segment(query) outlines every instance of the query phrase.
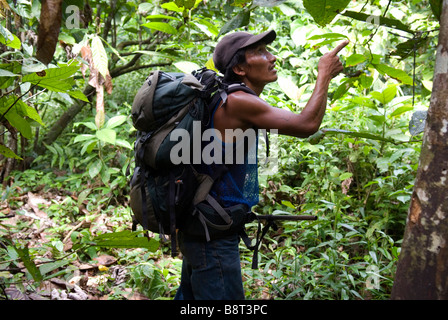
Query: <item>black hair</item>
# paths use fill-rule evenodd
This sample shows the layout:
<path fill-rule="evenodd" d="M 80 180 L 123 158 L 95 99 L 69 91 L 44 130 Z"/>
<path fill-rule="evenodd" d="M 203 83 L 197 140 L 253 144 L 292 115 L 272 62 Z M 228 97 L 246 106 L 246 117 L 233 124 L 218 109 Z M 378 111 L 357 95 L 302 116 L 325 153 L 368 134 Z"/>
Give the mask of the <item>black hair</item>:
<path fill-rule="evenodd" d="M 233 67 L 239 64 L 245 64 L 246 62 L 246 57 L 245 55 L 247 48 L 242 48 L 244 49 L 239 49 L 232 58 L 226 67 L 223 80 L 228 83 L 241 82 L 241 77 L 238 75 L 233 71 Z"/>

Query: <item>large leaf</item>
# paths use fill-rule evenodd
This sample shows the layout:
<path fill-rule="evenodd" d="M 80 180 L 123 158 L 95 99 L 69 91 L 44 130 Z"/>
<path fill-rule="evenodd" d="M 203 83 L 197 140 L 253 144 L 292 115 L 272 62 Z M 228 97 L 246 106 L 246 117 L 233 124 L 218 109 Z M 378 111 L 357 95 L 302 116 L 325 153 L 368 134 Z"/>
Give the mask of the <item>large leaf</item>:
<path fill-rule="evenodd" d="M 116 132 L 112 129 L 106 128 L 105 128 L 98 130 L 96 133 L 97 138 L 102 141 L 107 143 L 114 144 L 115 144 L 116 138 Z"/>
<path fill-rule="evenodd" d="M 72 87 L 72 83 L 69 79 L 79 70 L 79 66 L 65 66 L 57 68 L 50 68 L 43 71 L 26 75 L 22 79 L 23 82 L 29 82 L 40 86 L 56 92 L 65 92 L 69 91 Z"/>
<path fill-rule="evenodd" d="M 11 125 L 17 129 L 26 139 L 30 139 L 32 138 L 32 134 L 31 127 L 27 120 L 21 115 L 18 112 L 17 106 L 13 106 L 5 115 L 5 117 Z"/>
<path fill-rule="evenodd" d="M 105 127 L 110 129 L 119 126 L 126 121 L 127 117 L 124 115 L 117 115 L 119 116 L 115 116 L 109 119 L 106 124 Z"/>
<path fill-rule="evenodd" d="M 368 14 L 358 12 L 348 11 L 348 10 L 340 14 L 361 21 L 377 24 L 379 26 L 383 26 L 395 29 L 404 31 L 410 33 L 414 33 L 408 26 L 404 24 L 399 20 Z"/>
<path fill-rule="evenodd" d="M 279 75 L 278 79 L 278 83 L 283 92 L 292 100 L 297 103 L 300 99 L 300 98 L 303 93 L 305 87 L 303 85 L 302 89 L 298 87 L 294 81 L 289 77 Z"/>
<path fill-rule="evenodd" d="M 101 40 L 98 36 L 94 36 L 92 39 L 91 43 L 91 47 L 93 63 L 94 66 L 100 73 L 104 78 L 105 80 L 109 73 L 108 68 L 108 59 L 107 54 L 104 48 L 103 44 Z"/>
<path fill-rule="evenodd" d="M 0 26 L 0 43 L 4 44 L 14 49 L 20 49 L 21 47 L 21 42 L 19 38 L 15 35 L 13 34 L 7 29 L 1 25 Z"/>
<path fill-rule="evenodd" d="M 127 230 L 124 231 L 111 233 L 106 233 L 98 236 L 94 238 L 91 244 L 95 246 L 105 247 L 124 248 L 145 248 L 153 252 L 157 250 L 159 246 L 159 242 L 152 238 L 142 237 L 140 232 L 134 232 Z"/>
<path fill-rule="evenodd" d="M 157 30 L 165 33 L 174 35 L 177 34 L 177 30 L 174 27 L 167 23 L 161 22 L 149 22 L 141 25 L 147 28 Z"/>
<path fill-rule="evenodd" d="M 15 154 L 12 150 L 5 146 L 1 144 L 0 145 L 0 154 L 8 158 L 16 158 L 14 159 L 22 160 L 22 158 Z"/>
<path fill-rule="evenodd" d="M 332 22 L 332 21 L 338 13 L 343 11 L 347 6 L 350 2 L 350 0 L 334 0 L 330 1 L 326 0 L 303 0 L 303 4 L 308 13 L 312 16 L 316 23 L 323 27 Z"/>
<path fill-rule="evenodd" d="M 180 61 L 173 64 L 184 73 L 191 73 L 192 71 L 200 69 L 199 65 L 193 62 L 187 61 Z"/>
<path fill-rule="evenodd" d="M 244 10 L 240 12 L 225 24 L 221 29 L 219 34 L 222 35 L 234 30 L 248 25 L 250 21 L 251 10 L 248 9 L 244 9 Z"/>
<path fill-rule="evenodd" d="M 374 68 L 381 74 L 383 75 L 387 75 L 392 78 L 401 82 L 404 84 L 409 85 L 413 85 L 413 81 L 412 77 L 408 75 L 405 71 L 398 69 L 382 64 L 373 64 Z"/>
<path fill-rule="evenodd" d="M 28 247 L 21 248 L 15 247 L 15 250 L 22 261 L 27 270 L 36 282 L 40 282 L 43 278 L 41 273 L 40 272 L 40 271 L 32 259 L 30 255 Z"/>
<path fill-rule="evenodd" d="M 397 91 L 397 87 L 394 85 L 390 85 L 392 86 L 389 86 L 381 92 L 374 91 L 370 93 L 372 96 L 382 104 L 385 105 L 391 101 L 393 100 L 396 95 Z"/>

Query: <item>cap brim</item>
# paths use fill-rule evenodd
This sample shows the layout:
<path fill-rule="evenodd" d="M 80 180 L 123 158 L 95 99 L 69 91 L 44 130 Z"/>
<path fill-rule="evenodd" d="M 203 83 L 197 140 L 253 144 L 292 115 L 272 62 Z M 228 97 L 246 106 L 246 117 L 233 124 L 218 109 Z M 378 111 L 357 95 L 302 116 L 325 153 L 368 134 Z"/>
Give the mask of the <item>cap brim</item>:
<path fill-rule="evenodd" d="M 259 42 L 263 42 L 267 44 L 269 44 L 273 42 L 276 38 L 276 33 L 274 30 L 270 30 L 257 35 L 255 35 L 247 40 L 248 41 L 243 44 L 240 48 L 240 49 L 245 48 L 251 45 Z"/>

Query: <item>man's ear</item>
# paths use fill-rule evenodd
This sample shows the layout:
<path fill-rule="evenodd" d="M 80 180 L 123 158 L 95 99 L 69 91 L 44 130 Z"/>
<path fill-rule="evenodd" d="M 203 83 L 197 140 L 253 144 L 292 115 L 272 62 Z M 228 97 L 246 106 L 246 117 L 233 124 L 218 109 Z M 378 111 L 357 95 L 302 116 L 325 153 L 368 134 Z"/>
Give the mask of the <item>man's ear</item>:
<path fill-rule="evenodd" d="M 244 77 L 246 75 L 246 71 L 241 64 L 234 65 L 232 69 L 235 74 L 241 77 Z"/>

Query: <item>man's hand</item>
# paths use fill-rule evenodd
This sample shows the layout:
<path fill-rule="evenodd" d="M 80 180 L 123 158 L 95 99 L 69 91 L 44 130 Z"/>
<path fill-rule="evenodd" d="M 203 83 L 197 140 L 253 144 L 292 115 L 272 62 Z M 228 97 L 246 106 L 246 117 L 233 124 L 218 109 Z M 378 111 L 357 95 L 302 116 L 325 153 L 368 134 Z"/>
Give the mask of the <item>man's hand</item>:
<path fill-rule="evenodd" d="M 350 41 L 346 40 L 341 42 L 338 46 L 331 51 L 325 54 L 320 58 L 318 66 L 318 72 L 322 75 L 329 76 L 332 78 L 336 76 L 343 71 L 343 66 L 337 55 Z"/>

